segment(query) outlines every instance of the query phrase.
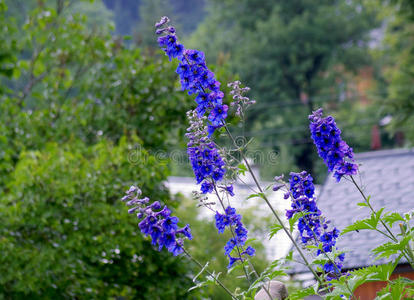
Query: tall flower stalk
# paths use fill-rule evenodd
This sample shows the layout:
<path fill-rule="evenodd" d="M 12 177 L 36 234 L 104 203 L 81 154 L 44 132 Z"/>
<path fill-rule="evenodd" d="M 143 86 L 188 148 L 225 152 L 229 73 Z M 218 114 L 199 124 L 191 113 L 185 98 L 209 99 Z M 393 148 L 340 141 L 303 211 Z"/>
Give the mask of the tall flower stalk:
<path fill-rule="evenodd" d="M 190 125 L 186 135 L 189 140 L 187 147 L 187 152 L 196 180 L 197 184 L 201 184 L 201 192 L 205 194 L 215 192 L 224 212 L 216 212 L 215 216 L 218 232 L 223 233 L 227 226 L 232 234 L 232 238 L 228 241 L 224 248 L 225 254 L 229 259 L 228 269 L 232 267 L 235 262 L 239 261 L 243 264 L 251 256 L 255 255 L 255 249 L 250 246 L 245 247 L 248 232 L 243 224 L 241 215 L 236 213 L 236 209 L 229 205 L 225 206 L 219 194 L 218 188 L 229 196 L 234 196 L 232 183 L 226 184 L 226 164 L 217 146 L 211 138 L 214 132 L 224 124 L 227 117 L 228 106 L 223 103 L 224 94 L 220 89 L 220 82 L 216 80 L 214 73 L 207 68 L 203 52 L 191 49 L 186 49 L 177 40 L 174 27 L 168 25 L 169 21 L 168 17 L 163 17 L 160 22 L 156 24 L 156 33 L 160 35 L 158 42 L 170 60 L 176 57 L 179 61 L 179 65 L 176 71 L 180 78 L 182 90 L 187 91 L 189 95 L 195 94 L 195 101 L 197 106 L 194 110 L 187 113 Z M 248 273 L 243 266 L 246 278 L 250 282 Z"/>
<path fill-rule="evenodd" d="M 341 137 L 341 131 L 337 126 L 333 117 L 332 116 L 322 117 L 324 111 L 320 108 L 312 113 L 309 117 L 310 123 L 310 128 L 311 136 L 317 149 L 319 155 L 324 161 L 330 172 L 334 172 L 334 176 L 338 182 L 345 175 L 354 175 L 357 173 L 358 167 L 354 160 L 354 155 L 353 150 Z"/>

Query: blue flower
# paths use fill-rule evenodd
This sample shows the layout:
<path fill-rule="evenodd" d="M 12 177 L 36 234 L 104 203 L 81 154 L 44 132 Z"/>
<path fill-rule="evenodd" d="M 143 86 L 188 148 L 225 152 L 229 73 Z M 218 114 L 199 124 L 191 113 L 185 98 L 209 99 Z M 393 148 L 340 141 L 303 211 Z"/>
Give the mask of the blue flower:
<path fill-rule="evenodd" d="M 189 116 L 190 122 L 190 127 L 186 136 L 191 140 L 188 144 L 187 152 L 198 185 L 201 183 L 201 189 L 202 193 L 210 193 L 214 190 L 212 180 L 216 182 L 222 180 L 226 172 L 225 168 L 225 162 L 218 152 L 216 145 L 207 138 L 207 129 L 202 125 L 202 121 L 195 111 Z M 199 97 L 200 101 L 206 101 L 202 99 L 206 94 L 199 93 Z"/>
<path fill-rule="evenodd" d="M 187 77 L 191 76 L 191 71 L 189 65 L 185 63 L 179 63 L 179 65 L 176 70 L 176 73 L 180 75 L 180 77 L 184 77 L 189 78 Z"/>
<path fill-rule="evenodd" d="M 229 255 L 234 248 L 237 244 L 237 243 L 236 239 L 232 238 L 226 243 L 226 244 L 224 248 L 225 252 L 225 255 Z"/>
<path fill-rule="evenodd" d="M 211 111 L 209 116 L 208 119 L 214 126 L 218 126 L 222 124 L 227 116 L 228 105 L 216 105 L 212 111 Z"/>
<path fill-rule="evenodd" d="M 182 240 L 180 239 L 176 241 L 168 250 L 170 252 L 175 256 L 176 256 L 183 253 L 184 252 Z"/>
<path fill-rule="evenodd" d="M 229 263 L 227 267 L 229 270 L 233 265 L 234 263 L 240 260 L 242 260 L 238 257 L 233 257 L 229 255 L 228 258 L 229 256 Z"/>
<path fill-rule="evenodd" d="M 216 227 L 218 230 L 218 231 L 220 234 L 224 232 L 225 229 L 228 224 L 228 221 L 226 215 L 223 215 L 218 212 L 216 212 L 215 217 Z"/>
<path fill-rule="evenodd" d="M 334 118 L 330 116 L 324 118 L 322 117 L 323 111 L 319 109 L 313 112 L 313 114 L 309 116 L 311 136 L 317 148 L 318 154 L 324 161 L 330 172 L 334 172 L 334 177 L 339 181 L 345 175 L 356 175 L 358 168 L 353 159 L 353 151 L 340 136 L 341 132 L 337 127 Z"/>
<path fill-rule="evenodd" d="M 168 250 L 175 246 L 176 241 L 175 234 L 174 232 L 164 232 L 159 239 L 159 250 L 161 250 L 164 245 Z"/>
<path fill-rule="evenodd" d="M 185 55 L 186 53 L 186 57 L 191 61 L 196 64 L 205 64 L 205 57 L 203 52 L 197 50 L 189 49 L 187 49 Z"/>
<path fill-rule="evenodd" d="M 177 40 L 175 36 L 176 35 L 167 35 L 158 38 L 158 42 L 161 47 L 174 47 L 176 44 Z"/>
<path fill-rule="evenodd" d="M 298 229 L 300 234 L 300 238 L 303 244 L 307 245 L 314 244 L 321 246 L 323 250 L 317 249 L 317 255 L 331 252 L 335 250 L 336 240 L 339 236 L 339 230 L 334 228 L 329 232 L 328 227 L 329 221 L 326 221 L 325 218 L 321 217 L 321 212 L 318 208 L 314 196 L 314 191 L 313 178 L 306 172 L 304 171 L 300 173 L 291 173 L 289 189 L 292 195 L 292 209 L 286 211 L 286 215 L 289 220 L 297 213 L 301 214 L 301 216 L 298 220 Z M 342 267 L 340 262 L 344 260 L 344 254 L 341 254 L 338 258 L 334 265 L 331 263 L 327 263 L 322 266 L 325 272 L 338 274 Z M 324 128 L 325 131 L 330 129 Z"/>
<path fill-rule="evenodd" d="M 176 217 L 172 217 L 170 216 L 166 218 L 161 223 L 163 228 L 165 232 L 173 232 L 178 228 L 177 224 L 178 222 L 178 218 Z"/>
<path fill-rule="evenodd" d="M 229 265 L 233 265 L 237 260 L 241 260 L 241 258 L 236 259 L 232 258 L 230 254 L 235 247 L 242 248 L 245 244 L 247 237 L 248 231 L 244 226 L 241 221 L 241 215 L 237 214 L 236 209 L 230 206 L 225 209 L 225 214 L 221 214 L 217 211 L 215 217 L 216 222 L 216 226 L 220 234 L 223 233 L 226 227 L 230 227 L 230 229 L 234 235 L 226 244 L 224 248 L 225 254 L 229 257 L 230 263 Z M 252 256 L 255 254 L 255 250 L 250 245 L 245 251 L 241 251 L 240 255 L 242 256 L 247 255 Z"/>
<path fill-rule="evenodd" d="M 192 240 L 193 236 L 192 238 L 191 230 L 189 226 L 189 224 L 186 225 L 186 226 L 181 229 L 177 230 L 176 233 L 182 234 L 190 240 Z"/>
<path fill-rule="evenodd" d="M 225 170 L 221 168 L 217 168 L 213 171 L 212 178 L 216 181 L 220 181 L 223 177 L 225 173 Z"/>
<path fill-rule="evenodd" d="M 175 30 L 173 26 L 165 27 L 169 21 L 168 19 L 165 23 L 161 22 L 157 23 L 158 27 L 155 33 L 160 34 L 165 33 L 166 35 L 158 38 L 158 42 L 160 46 L 166 53 L 171 61 L 172 58 L 178 58 L 180 62 L 176 71 L 179 75 L 181 84 L 183 90 L 187 90 L 190 95 L 194 93 L 198 94 L 196 101 L 198 105 L 196 110 L 201 117 L 204 113 L 209 113 L 210 128 L 211 134 L 224 120 L 227 116 L 227 106 L 222 106 L 222 100 L 224 95 L 220 90 L 220 83 L 215 78 L 214 73 L 209 70 L 206 65 L 204 52 L 192 49 L 185 49 L 182 45 L 177 42 L 177 38 L 175 34 Z M 202 93 L 200 98 L 200 93 Z"/>
<path fill-rule="evenodd" d="M 255 254 L 255 252 L 256 250 L 250 246 L 248 246 L 242 253 L 242 255 L 246 254 L 250 256 L 254 256 Z"/>
<path fill-rule="evenodd" d="M 177 42 L 174 27 L 167 27 L 168 18 L 163 18 L 156 26 L 158 35 L 163 33 L 167 35 L 158 39 L 159 43 L 170 59 L 176 57 L 179 61 L 179 65 L 176 71 L 180 78 L 182 90 L 186 90 L 190 94 L 196 94 L 195 100 L 197 107 L 192 111 L 187 113 L 190 124 L 186 135 L 189 139 L 187 152 L 197 183 L 201 185 L 201 193 L 211 193 L 215 188 L 216 184 L 223 180 L 226 174 L 226 165 L 215 144 L 209 140 L 216 130 L 224 126 L 227 116 L 228 106 L 223 103 L 224 94 L 220 89 L 220 83 L 215 79 L 215 75 L 207 68 L 204 53 L 193 49 L 186 49 Z M 235 236 L 226 244 L 225 252 L 229 257 L 230 262 L 229 266 L 233 265 L 235 261 L 243 259 L 241 257 L 232 258 L 229 253 L 236 247 L 243 247 L 247 239 L 247 229 L 243 226 L 240 215 L 236 213 L 235 209 L 228 206 L 223 215 L 216 211 L 216 226 L 219 233 L 223 233 L 226 227 L 230 227 Z M 233 186 L 225 185 L 222 189 L 232 196 L 234 195 Z M 254 255 L 254 249 L 250 247 L 245 250 L 243 255 Z M 167 242 L 161 235 L 160 242 L 163 246 Z M 186 230 L 177 230 L 176 233 L 186 234 Z"/>
<path fill-rule="evenodd" d="M 233 186 L 231 185 L 229 185 L 225 187 L 226 190 L 230 196 L 234 196 L 235 195 L 233 190 Z"/>
<path fill-rule="evenodd" d="M 138 225 L 142 233 L 146 236 L 150 236 L 152 245 L 158 245 L 158 250 L 161 251 L 164 247 L 175 256 L 183 253 L 183 243 L 182 239 L 176 239 L 180 236 L 190 239 L 192 239 L 191 230 L 188 224 L 184 228 L 179 228 L 178 225 L 179 220 L 176 216 L 171 216 L 171 210 L 165 205 L 161 210 L 161 205 L 159 201 L 156 201 L 149 205 L 147 205 L 149 201 L 148 197 L 138 199 L 141 193 L 140 189 L 134 186 L 132 186 L 126 193 L 126 195 L 120 200 L 127 201 L 127 206 L 136 205 L 133 210 L 139 210 L 137 217 L 142 220 Z"/>
<path fill-rule="evenodd" d="M 209 193 L 213 191 L 213 184 L 211 182 L 205 181 L 204 181 L 201 186 L 201 190 L 203 194 Z"/>
<path fill-rule="evenodd" d="M 155 245 L 157 244 L 158 240 L 161 236 L 163 232 L 162 231 L 161 227 L 155 225 L 151 227 L 150 235 L 152 239 L 152 244 Z"/>

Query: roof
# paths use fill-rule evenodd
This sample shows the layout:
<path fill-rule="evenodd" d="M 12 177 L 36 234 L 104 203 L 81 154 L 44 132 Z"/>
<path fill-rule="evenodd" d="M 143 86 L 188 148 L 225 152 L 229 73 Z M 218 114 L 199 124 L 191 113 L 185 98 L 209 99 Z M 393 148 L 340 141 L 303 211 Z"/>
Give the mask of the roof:
<path fill-rule="evenodd" d="M 370 202 L 375 210 L 386 207 L 385 211 L 395 211 L 403 214 L 413 209 L 414 205 L 412 194 L 414 190 L 414 149 L 405 149 L 385 150 L 356 154 L 355 159 L 359 165 L 360 175 L 354 177 L 367 196 L 371 195 Z M 340 230 L 357 220 L 369 217 L 370 213 L 369 208 L 356 206 L 358 202 L 363 202 L 362 197 L 351 181 L 343 179 L 338 183 L 330 173 L 323 186 L 317 201 L 319 208 L 327 219 Z M 348 251 L 345 256 L 344 269 L 351 269 L 376 264 L 381 264 L 387 262 L 383 260 L 374 260 L 370 250 L 389 241 L 379 233 L 374 231 L 362 230 L 358 232 L 351 232 L 339 237 L 337 244 L 338 249 Z M 296 273 L 309 272 L 305 266 L 295 263 L 290 271 Z M 394 234 L 399 232 L 398 226 L 394 225 Z M 296 252 L 296 259 L 300 260 Z"/>

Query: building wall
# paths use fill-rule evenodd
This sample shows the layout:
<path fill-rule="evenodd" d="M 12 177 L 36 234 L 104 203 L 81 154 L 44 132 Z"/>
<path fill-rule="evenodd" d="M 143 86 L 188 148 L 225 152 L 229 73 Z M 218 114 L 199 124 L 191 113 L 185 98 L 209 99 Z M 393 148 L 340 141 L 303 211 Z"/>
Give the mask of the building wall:
<path fill-rule="evenodd" d="M 364 300 L 373 300 L 376 296 L 377 292 L 384 288 L 386 286 L 386 282 L 382 281 L 377 281 L 379 282 L 369 282 L 362 285 L 357 288 L 355 292 L 355 296 L 359 299 Z M 391 280 L 396 278 L 399 277 L 405 277 L 414 280 L 414 272 L 401 272 L 403 273 L 399 273 L 391 275 Z"/>

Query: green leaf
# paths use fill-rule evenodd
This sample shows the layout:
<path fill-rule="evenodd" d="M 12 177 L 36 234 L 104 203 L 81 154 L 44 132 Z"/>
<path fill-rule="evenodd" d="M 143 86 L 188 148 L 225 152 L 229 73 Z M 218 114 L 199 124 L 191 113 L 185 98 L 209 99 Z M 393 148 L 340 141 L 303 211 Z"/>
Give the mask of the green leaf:
<path fill-rule="evenodd" d="M 360 269 L 351 272 L 351 278 L 354 276 L 358 276 L 364 278 L 364 282 L 379 281 L 387 281 L 393 272 L 397 264 L 395 263 L 387 263 L 389 264 L 379 265 L 375 265 Z"/>
<path fill-rule="evenodd" d="M 305 298 L 306 297 L 313 295 L 317 295 L 317 293 L 315 291 L 313 286 L 312 286 L 305 289 L 302 289 L 289 294 L 288 300 L 301 300 Z"/>
<path fill-rule="evenodd" d="M 241 162 L 238 166 L 238 173 L 244 175 L 245 175 L 245 172 L 248 171 L 247 167 L 242 163 Z"/>
<path fill-rule="evenodd" d="M 413 299 L 414 293 L 414 281 L 403 277 L 399 277 L 396 279 L 388 282 L 387 286 L 377 293 L 375 300 L 390 299 Z"/>
<path fill-rule="evenodd" d="M 265 197 L 264 193 L 255 193 L 257 194 L 252 194 L 247 197 L 246 200 L 257 197 L 260 198 L 264 199 Z"/>
<path fill-rule="evenodd" d="M 269 239 L 269 240 L 273 238 L 273 236 L 277 234 L 282 228 L 283 230 L 283 226 L 279 224 L 276 224 L 272 225 L 272 226 L 270 230 Z"/>
<path fill-rule="evenodd" d="M 300 214 L 296 214 L 294 215 L 293 216 L 293 217 L 289 219 L 290 232 L 292 233 L 294 229 L 294 227 L 296 223 L 302 216 Z"/>
<path fill-rule="evenodd" d="M 397 254 L 402 252 L 407 245 L 411 239 L 411 237 L 409 236 L 405 236 L 402 240 L 397 243 L 391 242 L 389 242 L 379 246 L 372 250 L 372 252 L 376 255 L 376 259 L 384 258 L 388 258 L 392 255 Z"/>
<path fill-rule="evenodd" d="M 260 197 L 261 196 L 257 193 L 258 194 L 251 194 L 245 199 L 248 200 L 252 198 Z"/>
<path fill-rule="evenodd" d="M 291 251 L 293 250 L 289 251 L 288 255 L 284 258 L 287 260 L 292 260 L 293 258 L 293 251 Z"/>
<path fill-rule="evenodd" d="M 394 212 L 390 212 L 392 213 L 386 213 L 382 218 L 384 222 L 385 222 L 392 227 L 392 226 L 395 222 L 402 221 L 400 222 L 405 222 L 405 220 L 401 214 Z"/>
<path fill-rule="evenodd" d="M 361 230 L 376 230 L 381 216 L 381 214 L 384 209 L 385 208 L 381 208 L 380 210 L 375 213 L 372 213 L 370 218 L 359 220 L 356 221 L 352 224 L 343 229 L 341 233 L 342 235 L 349 232 Z"/>

